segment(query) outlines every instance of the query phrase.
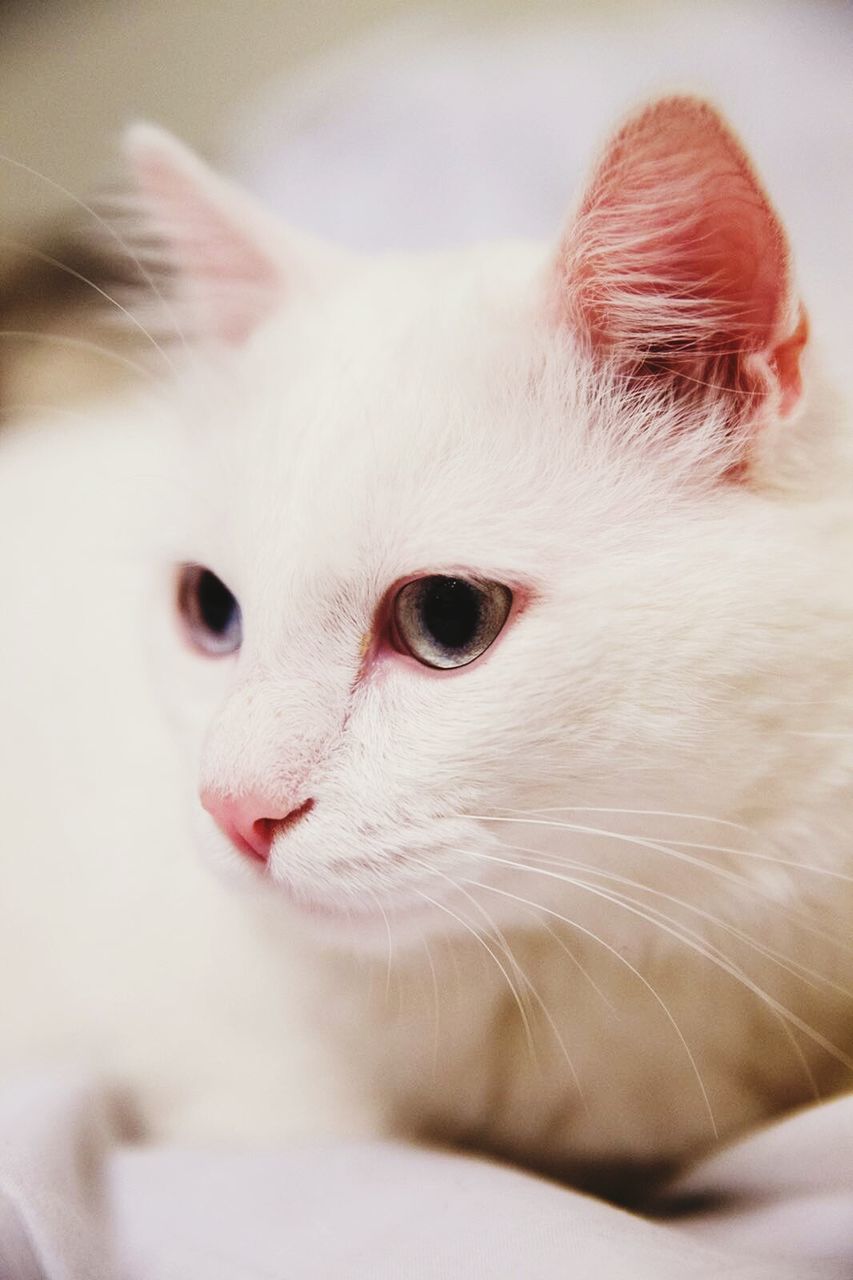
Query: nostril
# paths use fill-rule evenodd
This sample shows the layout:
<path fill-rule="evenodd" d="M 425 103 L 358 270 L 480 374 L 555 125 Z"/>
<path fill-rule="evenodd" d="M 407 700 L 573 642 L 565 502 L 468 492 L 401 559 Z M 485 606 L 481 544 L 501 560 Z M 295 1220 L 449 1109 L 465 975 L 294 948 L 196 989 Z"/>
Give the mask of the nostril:
<path fill-rule="evenodd" d="M 299 806 L 290 811 L 285 817 L 277 820 L 263 820 L 266 821 L 271 821 L 273 826 L 273 838 L 277 834 L 293 827 L 298 821 L 309 813 L 314 808 L 314 802 L 313 798 L 308 798 Z"/>
<path fill-rule="evenodd" d="M 314 800 L 310 798 L 280 818 L 259 818 L 252 825 L 253 839 L 251 843 L 254 849 L 263 849 L 262 857 L 266 860 L 273 841 L 278 835 L 290 829 L 314 807 Z"/>
<path fill-rule="evenodd" d="M 252 837 L 252 847 L 258 857 L 266 861 L 274 836 L 274 829 L 278 820 L 267 818 L 256 819 L 251 829 Z"/>
<path fill-rule="evenodd" d="M 215 795 L 205 790 L 202 794 L 202 803 L 238 851 L 259 862 L 267 864 L 273 840 L 280 834 L 292 827 L 314 807 L 314 800 L 310 798 L 297 807 L 283 813 L 278 809 L 280 816 L 256 817 L 259 812 L 275 813 L 278 807 L 267 798 L 254 794 L 250 794 L 239 797 Z"/>

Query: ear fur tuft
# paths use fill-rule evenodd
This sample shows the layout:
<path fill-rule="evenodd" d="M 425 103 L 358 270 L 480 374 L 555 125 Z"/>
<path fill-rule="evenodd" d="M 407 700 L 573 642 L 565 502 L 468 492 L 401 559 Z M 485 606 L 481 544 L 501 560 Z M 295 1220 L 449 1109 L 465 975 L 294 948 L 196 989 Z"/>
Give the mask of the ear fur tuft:
<path fill-rule="evenodd" d="M 606 361 L 631 388 L 689 402 L 723 396 L 730 428 L 746 435 L 772 411 L 787 413 L 796 405 L 801 389 L 799 358 L 808 330 L 792 286 L 790 254 L 785 234 L 742 146 L 715 108 L 699 99 L 677 96 L 655 102 L 634 114 L 607 144 L 559 250 L 556 275 L 558 313 L 580 337 L 594 359 Z"/>

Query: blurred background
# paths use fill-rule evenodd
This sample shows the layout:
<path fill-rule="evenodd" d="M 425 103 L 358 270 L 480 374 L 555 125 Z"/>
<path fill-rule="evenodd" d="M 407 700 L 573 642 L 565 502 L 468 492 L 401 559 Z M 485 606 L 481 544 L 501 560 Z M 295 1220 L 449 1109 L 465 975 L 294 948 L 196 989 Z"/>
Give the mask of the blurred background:
<path fill-rule="evenodd" d="M 236 107 L 265 82 L 294 70 L 325 50 L 345 44 L 375 26 L 430 9 L 416 0 L 2 0 L 0 7 L 0 129 L 5 151 L 77 190 L 89 188 L 113 161 L 117 134 L 123 122 L 143 116 L 164 122 L 194 145 L 215 154 Z M 640 11 L 649 15 L 668 7 L 659 0 L 456 0 L 444 10 L 467 26 L 488 26 L 511 18 L 570 15 L 584 21 L 616 22 Z M 62 207 L 57 194 L 6 175 L 0 186 L 2 217 L 15 223 L 42 217 L 47 209 Z"/>
<path fill-rule="evenodd" d="M 87 323 L 96 294 L 76 277 L 82 275 L 108 286 L 129 270 L 72 197 L 87 201 L 121 175 L 120 136 L 127 123 L 144 117 L 161 123 L 252 188 L 287 218 L 359 247 L 420 247 L 509 234 L 553 236 L 596 146 L 622 112 L 655 92 L 686 89 L 714 96 L 743 134 L 791 232 L 806 296 L 838 303 L 838 272 L 851 273 L 848 231 L 853 114 L 853 6 L 845 0 L 461 0 L 449 5 L 380 0 L 3 0 L 0 17 L 0 323 L 15 334 L 28 327 L 67 331 L 67 323 Z M 0 350 L 0 381 L 7 386 L 21 360 L 28 370 L 47 353 L 9 334 Z M 846 365 L 846 345 L 834 318 L 823 345 Z M 87 370 L 67 367 L 66 395 Z M 838 318 L 853 325 L 850 308 Z"/>

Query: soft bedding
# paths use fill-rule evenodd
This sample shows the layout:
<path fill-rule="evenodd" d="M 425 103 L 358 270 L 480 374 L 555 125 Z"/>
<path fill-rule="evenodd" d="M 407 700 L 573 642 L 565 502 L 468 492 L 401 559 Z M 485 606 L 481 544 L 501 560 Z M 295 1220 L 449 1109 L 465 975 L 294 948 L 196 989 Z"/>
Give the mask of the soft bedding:
<path fill-rule="evenodd" d="M 672 1198 L 679 1212 L 649 1221 L 521 1172 L 470 1157 L 392 1143 L 360 1142 L 295 1145 L 277 1151 L 233 1152 L 133 1145 L 131 1118 L 115 1095 L 86 1080 L 53 1077 L 6 1089 L 0 1097 L 0 1277 L 4 1280 L 310 1280 L 343 1276 L 350 1280 L 480 1280 L 572 1280 L 849 1280 L 853 1275 L 853 1097 L 813 1107 L 735 1145 L 697 1168 Z M 705 1210 L 685 1215 L 684 1204 L 706 1204 Z"/>

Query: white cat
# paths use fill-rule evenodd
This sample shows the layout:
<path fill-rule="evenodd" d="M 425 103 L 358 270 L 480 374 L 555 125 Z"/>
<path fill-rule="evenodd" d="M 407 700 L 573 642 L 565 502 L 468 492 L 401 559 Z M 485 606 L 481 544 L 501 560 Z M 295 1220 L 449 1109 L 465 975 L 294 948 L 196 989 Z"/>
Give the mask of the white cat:
<path fill-rule="evenodd" d="M 130 158 L 154 223 L 171 245 L 182 286 L 174 316 L 187 341 L 166 355 L 182 368 L 171 394 L 121 408 L 123 448 L 138 442 L 142 484 L 160 522 L 159 668 L 200 795 L 196 827 L 209 855 L 250 892 L 221 892 L 153 834 L 147 894 L 133 929 L 120 916 L 101 973 L 84 976 L 39 1047 L 85 1039 L 85 1058 L 107 1020 L 102 1061 L 134 1085 L 157 1132 L 254 1136 L 357 1127 L 465 1142 L 612 1189 L 614 1168 L 670 1167 L 764 1115 L 848 1083 L 853 1061 L 850 841 L 853 689 L 851 452 L 844 412 L 813 366 L 783 231 L 737 141 L 709 106 L 671 97 L 638 112 L 610 141 L 557 246 L 506 244 L 438 255 L 358 257 L 289 232 L 159 131 L 142 126 L 129 137 Z M 7 1005 L 19 1022 L 55 980 L 56 962 Z M 141 873 L 103 858 L 91 876 L 101 903 L 110 878 Z M 109 406 L 91 429 L 105 450 L 118 410 Z"/>
<path fill-rule="evenodd" d="M 304 921 L 332 975 L 323 1013 L 348 1038 L 338 1051 L 375 1082 L 399 1128 L 471 1143 L 590 1179 L 596 1165 L 679 1162 L 722 1134 L 846 1079 L 851 1059 L 849 834 L 853 681 L 849 441 L 838 406 L 806 364 L 807 318 L 795 291 L 785 236 L 740 146 L 712 108 L 690 98 L 666 98 L 639 112 L 611 139 L 556 249 L 514 243 L 434 256 L 359 258 L 290 235 L 159 132 L 138 128 L 128 149 L 144 196 L 175 255 L 199 356 L 182 384 L 180 412 L 198 494 L 174 543 L 177 606 L 189 644 L 177 682 L 190 750 L 200 769 L 200 833 L 211 854 L 269 890 L 285 931 Z M 391 993 L 377 998 L 375 953 L 387 948 Z"/>

